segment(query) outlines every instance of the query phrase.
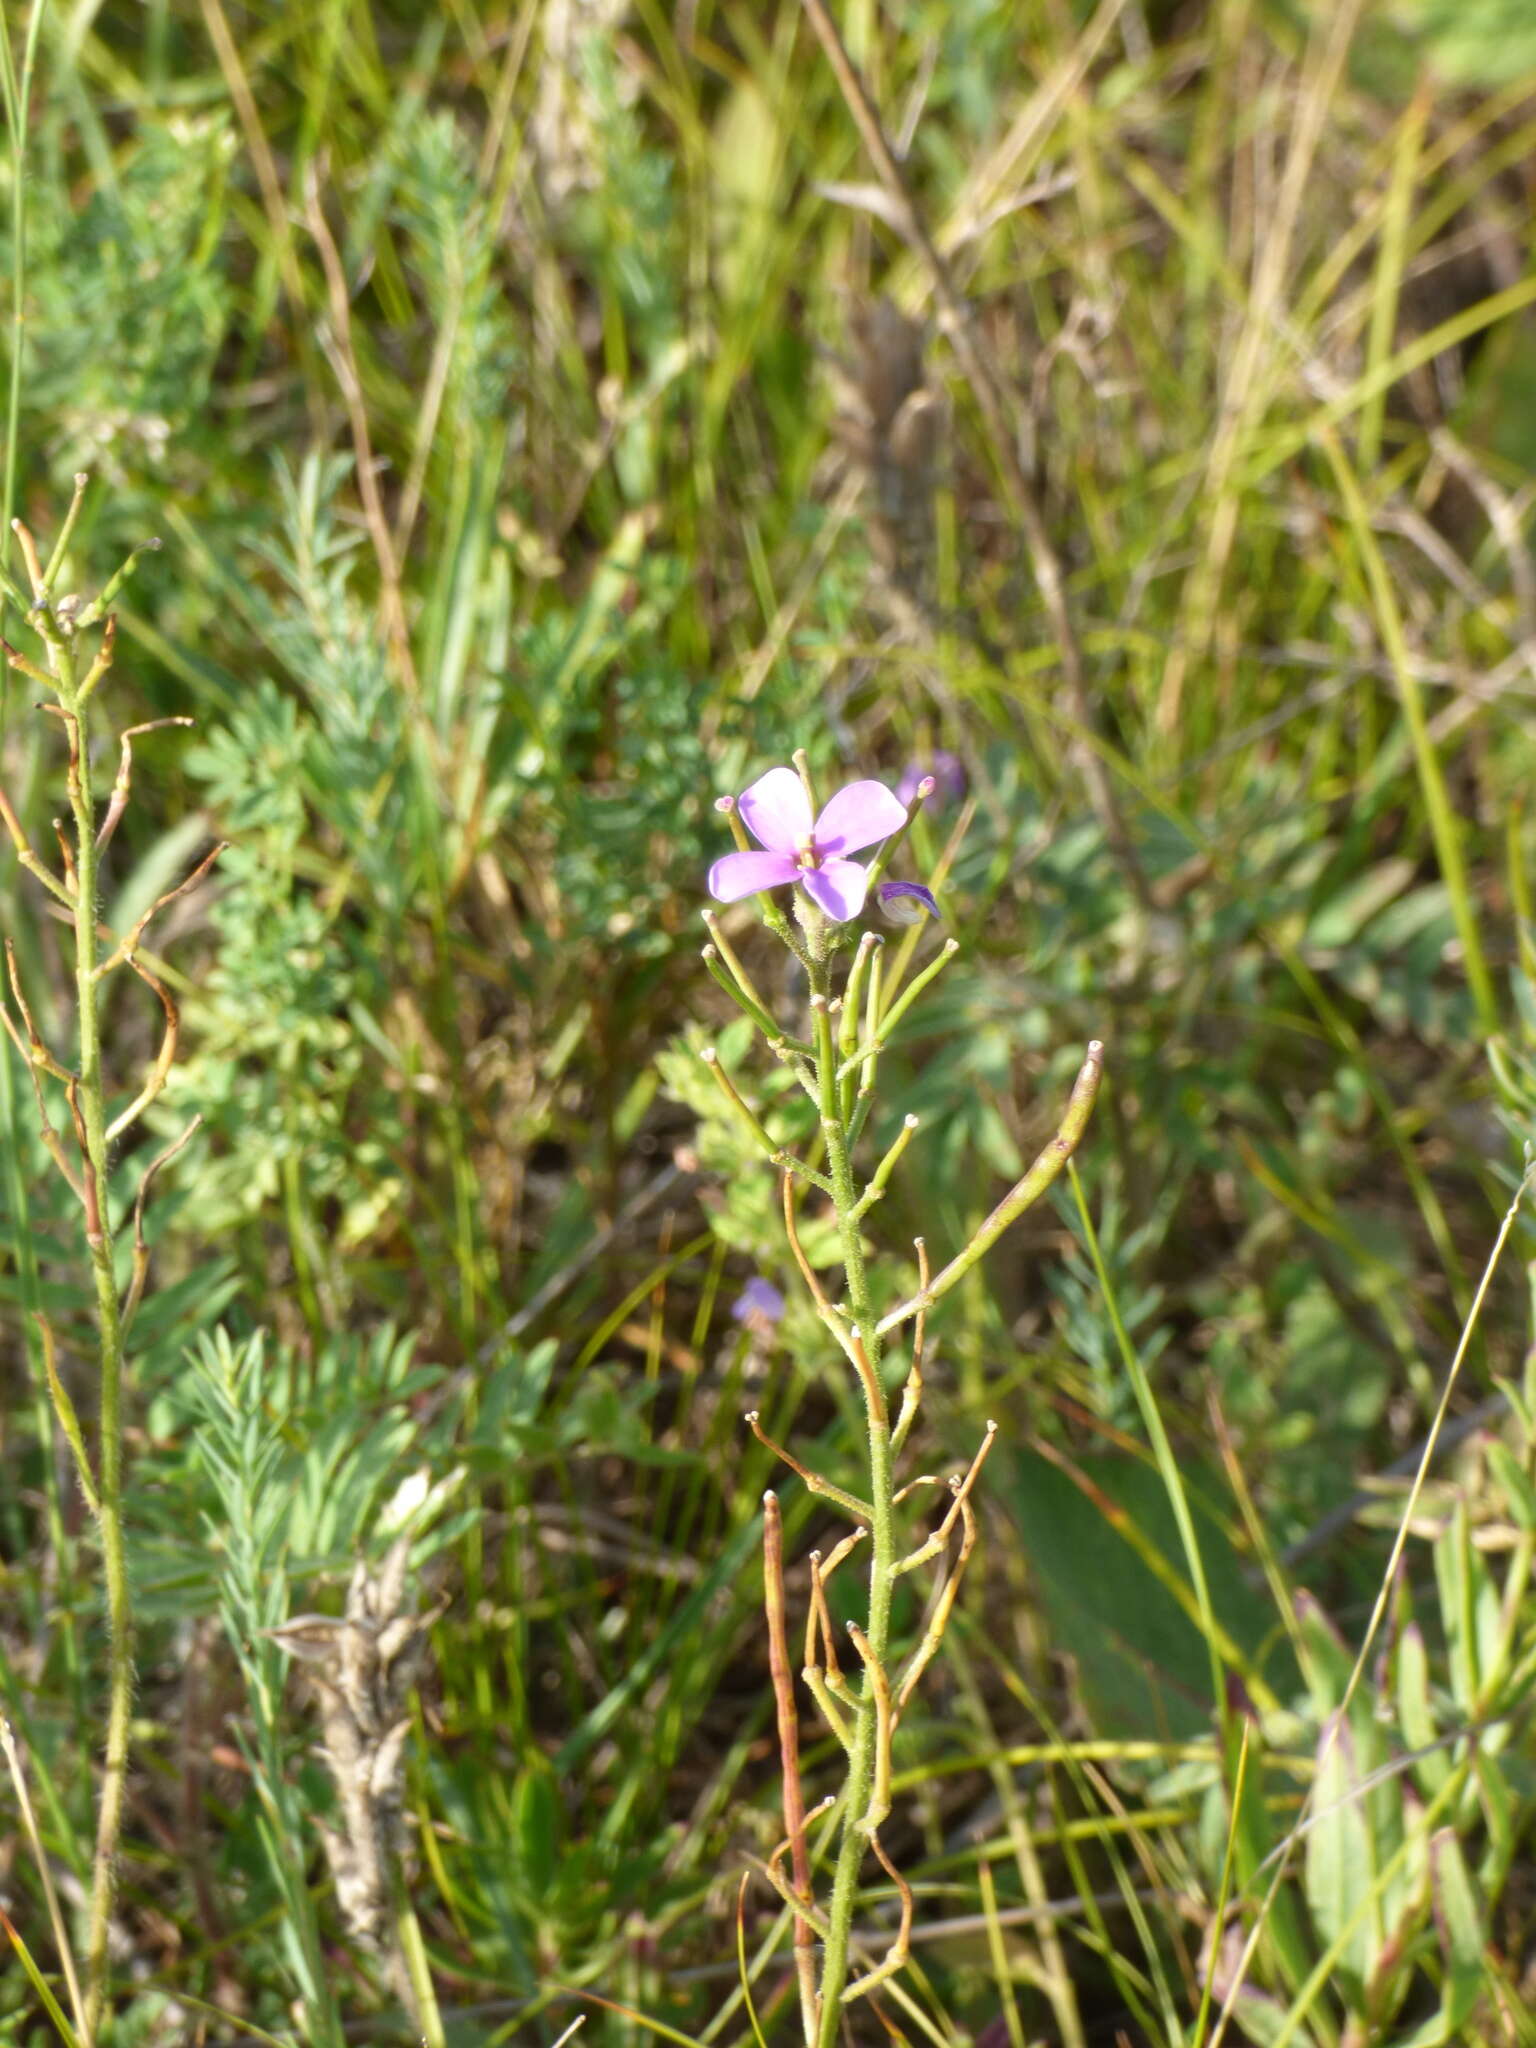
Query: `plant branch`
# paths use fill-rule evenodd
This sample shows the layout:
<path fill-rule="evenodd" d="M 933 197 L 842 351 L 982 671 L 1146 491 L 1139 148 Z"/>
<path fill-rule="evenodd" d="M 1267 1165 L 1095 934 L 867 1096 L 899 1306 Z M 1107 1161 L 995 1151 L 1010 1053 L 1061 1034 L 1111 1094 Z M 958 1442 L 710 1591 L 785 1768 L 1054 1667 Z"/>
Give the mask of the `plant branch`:
<path fill-rule="evenodd" d="M 877 1327 L 882 1336 L 931 1306 L 969 1272 L 1011 1224 L 1039 1199 L 1062 1172 L 1081 1139 L 1094 1106 L 1102 1076 L 1105 1052 L 1101 1041 L 1091 1041 L 1057 1133 L 1037 1157 L 1027 1172 L 988 1216 L 961 1252 L 915 1295 L 887 1315 Z"/>

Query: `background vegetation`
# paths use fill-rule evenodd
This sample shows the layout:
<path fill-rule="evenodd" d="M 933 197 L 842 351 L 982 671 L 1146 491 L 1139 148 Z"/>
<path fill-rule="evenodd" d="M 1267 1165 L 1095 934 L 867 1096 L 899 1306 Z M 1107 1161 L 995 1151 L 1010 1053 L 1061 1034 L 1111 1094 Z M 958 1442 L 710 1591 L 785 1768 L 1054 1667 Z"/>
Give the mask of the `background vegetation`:
<path fill-rule="evenodd" d="M 946 1470 L 998 1419 L 973 1577 L 899 1754 L 900 1861 L 919 1892 L 916 1964 L 857 2037 L 1002 2044 L 1209 2041 L 1326 2043 L 1536 2040 L 1529 1703 L 1536 1510 L 1526 1218 L 1471 1315 L 1536 1119 L 1533 887 L 1536 39 L 1521 0 L 917 0 L 838 15 L 966 319 L 960 336 L 797 0 L 88 3 L 11 8 L 4 260 L 17 371 L 6 486 L 45 539 L 88 468 L 71 587 L 93 592 L 131 544 L 161 535 L 120 601 L 114 718 L 195 714 L 196 734 L 146 737 L 104 884 L 119 929 L 219 836 L 232 847 L 154 939 L 183 1015 L 183 1058 L 121 1187 L 199 1110 L 204 1128 L 156 1186 L 129 1415 L 130 1561 L 142 1626 L 112 2042 L 405 2041 L 411 2029 L 320 1839 L 348 1824 L 320 1754 L 317 1696 L 272 1628 L 341 1610 L 353 1568 L 412 1538 L 407 1604 L 432 1617 L 413 1678 L 405 1769 L 410 1889 L 448 2039 L 554 2041 L 580 2010 L 598 2041 L 751 2039 L 735 1951 L 738 1877 L 777 1840 L 776 1750 L 755 1563 L 768 1463 L 740 1415 L 846 1462 L 857 1420 L 783 1254 L 771 1175 L 742 1162 L 692 1052 L 735 1028 L 697 957 L 714 800 L 804 744 L 824 779 L 955 754 L 970 791 L 920 830 L 963 951 L 888 1062 L 882 1117 L 924 1119 L 880 1240 L 957 1245 L 1046 1130 L 1089 1036 L 1108 1041 L 1108 1084 L 1070 1191 L 951 1298 L 936 1326 L 925 1460 Z M 67 1919 L 88 1877 L 104 1639 L 96 1544 L 52 1427 L 26 1309 L 46 1303 L 80 1409 L 90 1411 L 90 1279 L 11 1052 L 0 1104 L 0 1684 Z M 61 798 L 60 732 L 9 679 L 3 784 L 40 844 Z M 45 899 L 5 855 L 0 906 L 46 1030 L 68 1030 L 69 988 Z M 50 1977 L 58 1961 L 8 1780 L 0 1790 L 0 1903 Z M 755 1884 L 741 1926 L 767 2038 L 796 2025 L 778 1901 Z M 1033 503 L 1062 565 L 1084 685 L 1073 691 L 1027 545 Z M 125 1087 L 155 1043 L 131 984 L 108 1012 L 111 1069 Z M 54 2039 L 28 1974 L 0 1971 L 0 2041 Z M 754 1274 L 790 1297 L 777 1327 L 728 1313 Z M 785 1489 L 791 1561 L 825 1523 Z M 1183 1491 L 1148 1448 L 1160 1416 Z"/>

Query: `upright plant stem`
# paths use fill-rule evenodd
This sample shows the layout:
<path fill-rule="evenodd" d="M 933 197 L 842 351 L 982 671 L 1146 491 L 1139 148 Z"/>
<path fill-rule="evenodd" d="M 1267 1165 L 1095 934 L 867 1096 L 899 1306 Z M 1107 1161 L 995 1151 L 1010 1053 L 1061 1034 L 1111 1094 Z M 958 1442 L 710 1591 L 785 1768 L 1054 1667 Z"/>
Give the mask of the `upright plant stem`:
<path fill-rule="evenodd" d="M 75 830 L 76 893 L 74 925 L 76 957 L 79 1128 L 83 1136 L 86 1238 L 96 1292 L 100 1378 L 97 1494 L 109 1625 L 109 1704 L 105 1759 L 93 1863 L 87 1961 L 87 2022 L 93 2034 L 99 2023 L 107 1990 L 108 1941 L 116 1852 L 122 1819 L 133 1684 L 133 1646 L 122 1510 L 122 1398 L 123 1340 L 108 1202 L 106 1125 L 97 980 L 98 950 L 96 911 L 98 868 L 95 809 L 89 778 L 88 702 L 80 690 L 72 647 L 60 639 L 49 648 L 61 703 L 71 730 L 70 800 Z"/>
<path fill-rule="evenodd" d="M 868 1435 L 872 1546 L 867 1634 L 870 1666 L 882 1666 L 887 1652 L 896 1561 L 892 1447 L 888 1407 L 879 1376 L 880 1346 L 859 1226 L 847 1126 L 840 1112 L 835 1039 L 827 1003 L 829 984 L 826 963 L 812 959 L 811 974 L 815 1020 L 815 1060 L 822 1130 L 840 1235 L 848 1306 L 870 1366 L 863 1380 Z M 868 1669 L 856 1714 L 844 1798 L 843 1830 L 830 1898 L 820 1991 L 821 2007 L 817 2048 L 835 2048 L 841 2024 L 842 1994 L 848 1980 L 850 1935 L 861 1866 L 870 1841 L 864 1823 L 874 1781 L 876 1737 L 875 1688 Z"/>
<path fill-rule="evenodd" d="M 10 289 L 12 301 L 3 472 L 0 488 L 0 564 L 7 562 L 12 544 L 11 519 L 16 507 L 19 470 L 19 438 L 26 294 L 26 163 L 35 62 L 44 11 L 43 0 L 35 0 L 28 16 L 18 77 L 8 32 L 0 28 L 0 90 L 3 94 L 12 172 Z M 0 1125 L 8 1155 L 8 1194 L 12 1209 L 13 1251 L 22 1295 L 24 1340 L 36 1394 L 40 1445 L 53 1445 L 51 1410 L 38 1361 L 33 1314 L 39 1295 L 27 1189 L 21 1166 L 14 1074 L 7 1054 L 0 1058 Z M 56 1462 L 50 1448 L 43 1461 L 49 1541 L 59 1574 L 58 1594 L 62 1618 L 66 1660 L 72 1679 L 77 1675 L 71 1560 Z M 0 740 L 8 724 L 8 693 L 0 688 Z M 0 631 L 5 630 L 8 599 L 0 591 Z"/>

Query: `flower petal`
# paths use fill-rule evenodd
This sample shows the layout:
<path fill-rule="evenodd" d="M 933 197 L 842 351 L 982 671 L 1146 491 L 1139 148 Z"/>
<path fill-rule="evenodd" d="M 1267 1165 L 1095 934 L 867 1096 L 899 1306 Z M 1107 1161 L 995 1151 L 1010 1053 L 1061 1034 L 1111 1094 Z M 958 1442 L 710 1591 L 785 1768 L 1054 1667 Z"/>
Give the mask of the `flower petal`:
<path fill-rule="evenodd" d="M 858 915 L 863 906 L 867 885 L 867 870 L 855 862 L 838 858 L 825 859 L 815 868 L 801 872 L 797 878 L 816 904 L 834 921 L 847 922 Z"/>
<path fill-rule="evenodd" d="M 757 892 L 794 881 L 799 871 L 792 855 L 772 851 L 757 852 L 748 850 L 727 854 L 713 863 L 708 874 L 709 891 L 718 901 L 730 903 Z"/>
<path fill-rule="evenodd" d="M 810 803 L 797 773 L 787 766 L 770 770 L 740 796 L 737 808 L 743 821 L 762 846 L 777 853 L 793 854 L 811 835 Z"/>
<path fill-rule="evenodd" d="M 854 782 L 837 791 L 823 807 L 813 829 L 818 853 L 836 855 L 857 851 L 881 841 L 906 824 L 906 809 L 884 785 L 872 779 Z"/>
<path fill-rule="evenodd" d="M 942 916 L 937 901 L 932 891 L 923 884 L 903 881 L 885 881 L 878 884 L 877 895 L 880 908 L 892 921 L 903 924 L 920 924 L 925 915 L 938 919 Z"/>

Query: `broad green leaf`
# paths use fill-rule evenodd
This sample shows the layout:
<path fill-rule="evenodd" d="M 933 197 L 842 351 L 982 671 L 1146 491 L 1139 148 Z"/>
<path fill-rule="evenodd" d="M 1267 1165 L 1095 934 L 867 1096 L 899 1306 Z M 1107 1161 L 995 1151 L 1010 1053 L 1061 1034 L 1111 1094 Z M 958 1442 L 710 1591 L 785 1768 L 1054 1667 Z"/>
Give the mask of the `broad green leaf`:
<path fill-rule="evenodd" d="M 1431 1842 L 1435 1918 L 1445 1962 L 1440 2011 L 1408 2038 L 1401 2048 L 1440 2048 L 1440 2044 L 1467 2042 L 1466 2026 L 1481 1998 L 1484 1982 L 1484 1953 L 1488 1937 L 1481 1910 L 1453 1829 L 1439 1829 Z"/>
<path fill-rule="evenodd" d="M 1463 1715 L 1471 1717 L 1479 1683 L 1473 1580 L 1474 1561 L 1465 1504 L 1458 1499 L 1450 1521 L 1434 1545 L 1434 1561 L 1444 1631 L 1446 1636 L 1452 1694 Z"/>
<path fill-rule="evenodd" d="M 1437 1732 L 1430 1701 L 1429 1665 L 1422 1632 L 1416 1622 L 1408 1623 L 1398 1642 L 1395 1670 L 1398 1714 L 1406 1743 L 1418 1753 L 1412 1767 L 1414 1779 L 1426 1796 L 1432 1798 L 1444 1785 L 1452 1766 L 1445 1748 L 1436 1743 Z"/>
<path fill-rule="evenodd" d="M 1339 1976 L 1352 2004 L 1358 2006 L 1375 1961 L 1373 1915 L 1356 1917 L 1362 1900 L 1375 1879 L 1377 1864 L 1363 1800 L 1351 1725 L 1331 1718 L 1325 1723 L 1319 1750 L 1312 1822 L 1306 1837 L 1305 1893 L 1320 1940 L 1330 1945 L 1351 1928 L 1339 1959 Z"/>
<path fill-rule="evenodd" d="M 1078 1468 L 1095 1499 L 1043 1457 L 1026 1452 L 1017 1458 L 1010 1502 L 1056 1642 L 1073 1657 L 1080 1689 L 1097 1725 L 1106 1733 L 1185 1738 L 1209 1732 L 1212 1718 L 1209 1656 L 1194 1622 L 1117 1524 L 1117 1517 L 1182 1576 L 1182 1551 L 1160 1477 L 1153 1469 L 1120 1456 L 1100 1455 L 1079 1459 Z M 1282 1698 L 1295 1683 L 1288 1649 L 1276 1646 L 1272 1606 L 1253 1585 L 1223 1530 L 1195 1496 L 1202 1474 L 1190 1471 L 1191 1501 L 1216 1619 L 1241 1650 L 1264 1663 L 1265 1676 Z"/>

